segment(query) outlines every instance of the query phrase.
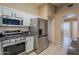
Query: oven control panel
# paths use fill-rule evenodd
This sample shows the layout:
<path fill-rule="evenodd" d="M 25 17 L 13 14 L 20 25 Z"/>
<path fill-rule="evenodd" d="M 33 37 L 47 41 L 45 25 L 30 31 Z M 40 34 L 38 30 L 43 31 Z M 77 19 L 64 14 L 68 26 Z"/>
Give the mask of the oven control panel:
<path fill-rule="evenodd" d="M 2 41 L 2 47 L 4 47 L 16 44 L 20 43 L 25 41 L 25 38 L 24 37 L 20 37 L 20 38 L 13 39 Z"/>

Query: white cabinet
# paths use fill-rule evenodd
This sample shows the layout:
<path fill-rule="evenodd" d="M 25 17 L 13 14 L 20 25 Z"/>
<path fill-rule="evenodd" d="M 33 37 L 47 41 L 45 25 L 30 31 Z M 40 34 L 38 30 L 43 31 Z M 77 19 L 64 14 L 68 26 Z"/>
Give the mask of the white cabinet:
<path fill-rule="evenodd" d="M 31 26 L 31 19 L 34 19 L 34 21 L 37 16 L 27 13 L 25 15 L 24 23 L 23 21 L 24 26 Z"/>
<path fill-rule="evenodd" d="M 22 11 L 16 10 L 14 10 L 14 17 L 19 18 L 21 18 L 22 19 L 24 15 Z"/>
<path fill-rule="evenodd" d="M 24 16 L 23 25 L 26 26 L 30 26 L 30 19 L 31 19 L 29 14 L 26 13 Z"/>
<path fill-rule="evenodd" d="M 7 7 L 3 7 L 3 14 L 4 16 L 8 16 L 12 17 L 13 15 L 13 9 Z"/>
<path fill-rule="evenodd" d="M 2 46 L 0 41 L 0 55 L 2 55 Z"/>
<path fill-rule="evenodd" d="M 31 52 L 34 48 L 34 37 L 32 36 L 28 37 L 26 37 L 26 53 L 27 53 Z"/>
<path fill-rule="evenodd" d="M 3 15 L 5 17 L 9 16 L 8 17 L 18 18 L 19 20 L 19 18 L 23 20 L 23 26 L 30 26 L 31 20 L 31 19 L 36 17 L 36 16 L 22 11 L 16 9 L 5 7 L 1 6 L 3 7 L 0 7 L 0 15 Z"/>
<path fill-rule="evenodd" d="M 23 20 L 23 26 L 30 26 L 30 19 L 26 18 Z"/>
<path fill-rule="evenodd" d="M 2 15 L 2 7 L 0 5 L 0 18 Z"/>
<path fill-rule="evenodd" d="M 21 18 L 23 21 L 23 26 L 30 26 L 30 14 L 17 10 L 15 10 L 14 13 L 14 17 L 19 18 Z"/>

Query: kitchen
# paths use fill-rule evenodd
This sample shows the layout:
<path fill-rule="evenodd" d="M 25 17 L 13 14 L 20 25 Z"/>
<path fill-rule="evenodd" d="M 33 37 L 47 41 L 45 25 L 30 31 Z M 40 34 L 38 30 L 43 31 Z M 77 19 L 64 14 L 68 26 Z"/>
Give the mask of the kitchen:
<path fill-rule="evenodd" d="M 0 3 L 0 55 L 67 55 L 67 51 L 73 48 L 69 47 L 72 40 L 68 40 L 74 38 L 74 39 L 78 39 L 77 38 L 79 34 L 77 32 L 79 28 L 77 28 L 78 24 L 77 21 L 78 17 L 78 7 L 79 5 L 78 4 L 64 3 L 65 4 L 58 3 L 60 4 L 54 3 L 37 3 L 39 4 L 35 3 Z M 65 25 L 66 21 L 69 22 Z M 66 38 L 66 39 L 63 38 L 67 37 Z M 61 5 L 61 9 L 60 7 Z M 70 21 L 68 21 L 66 20 L 68 20 Z M 76 20 L 77 22 L 75 22 Z M 74 30 L 73 28 L 74 26 Z"/>
<path fill-rule="evenodd" d="M 38 54 L 42 52 L 42 51 L 48 47 L 48 36 L 47 31 L 48 33 L 48 26 L 47 28 L 48 24 L 47 25 L 48 21 L 43 19 L 43 18 L 40 17 L 32 14 L 30 13 L 24 12 L 20 10 L 9 7 L 3 6 L 4 5 L 0 6 L 0 54 L 3 55 L 13 55 L 22 54 L 26 54 L 26 55 L 32 52 L 33 51 L 34 51 Z M 28 4 L 27 4 L 25 5 L 30 5 Z M 21 5 L 23 5 L 22 3 Z"/>

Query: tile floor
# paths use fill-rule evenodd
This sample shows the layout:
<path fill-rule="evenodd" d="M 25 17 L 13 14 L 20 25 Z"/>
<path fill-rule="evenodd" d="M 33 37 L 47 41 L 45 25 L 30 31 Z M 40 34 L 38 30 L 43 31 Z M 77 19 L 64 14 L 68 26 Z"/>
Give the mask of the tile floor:
<path fill-rule="evenodd" d="M 66 53 L 65 49 L 63 48 L 61 44 L 55 43 L 50 43 L 49 47 L 41 53 L 39 55 L 65 55 Z M 28 55 L 37 55 L 35 52 L 33 52 Z"/>

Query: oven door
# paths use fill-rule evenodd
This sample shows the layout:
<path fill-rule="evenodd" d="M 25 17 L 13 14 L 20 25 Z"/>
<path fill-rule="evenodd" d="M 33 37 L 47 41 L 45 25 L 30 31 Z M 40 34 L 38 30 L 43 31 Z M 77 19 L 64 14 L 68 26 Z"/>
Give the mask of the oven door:
<path fill-rule="evenodd" d="M 3 55 L 16 55 L 21 53 L 25 51 L 25 42 L 23 42 L 18 44 L 17 44 L 5 47 L 3 47 Z"/>

